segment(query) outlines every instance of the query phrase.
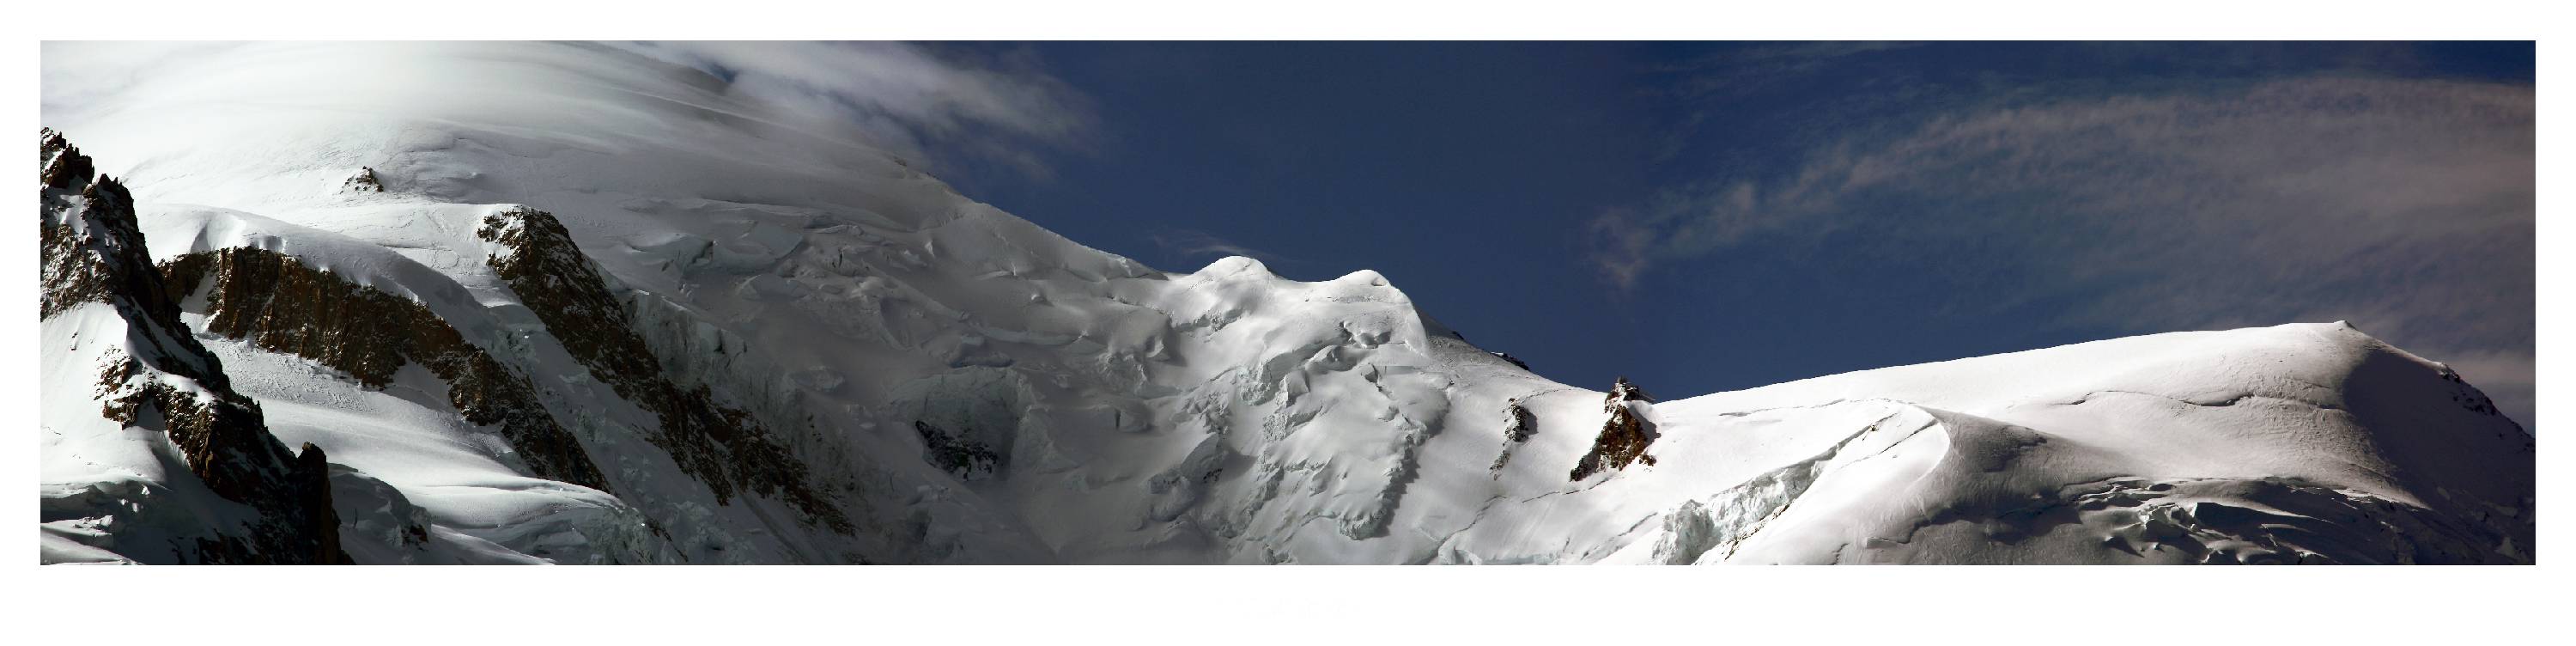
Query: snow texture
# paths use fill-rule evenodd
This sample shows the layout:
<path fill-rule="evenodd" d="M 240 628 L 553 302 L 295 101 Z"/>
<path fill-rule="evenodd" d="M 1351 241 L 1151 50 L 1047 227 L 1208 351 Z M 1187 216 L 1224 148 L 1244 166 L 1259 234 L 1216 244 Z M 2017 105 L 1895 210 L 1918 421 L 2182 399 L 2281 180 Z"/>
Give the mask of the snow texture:
<path fill-rule="evenodd" d="M 536 385 L 546 406 L 608 476 L 607 491 L 544 480 L 513 464 L 493 430 L 464 422 L 426 371 L 407 366 L 391 386 L 371 389 L 310 361 L 203 334 L 243 394 L 259 400 L 280 440 L 326 448 L 344 545 L 365 563 L 1878 563 L 2531 562 L 2533 440 L 2448 369 L 2337 323 L 2165 334 L 1847 374 L 1650 404 L 1641 391 L 1612 404 L 1652 430 L 1652 459 L 1568 481 L 1604 429 L 1606 393 L 1549 381 L 1434 322 L 1375 271 L 1299 283 L 1241 256 L 1172 274 L 1078 244 L 955 192 L 877 148 L 797 128 L 704 74 L 603 46 L 536 43 L 273 43 L 213 46 L 183 57 L 126 56 L 128 44 L 47 44 L 46 77 L 132 78 L 71 97 L 47 93 L 45 117 L 134 190 L 154 258 L 253 246 L 420 303 Z M 719 496 L 649 440 L 660 422 L 593 376 L 492 267 L 498 248 L 474 234 L 483 217 L 522 205 L 553 214 L 597 267 L 666 376 L 777 431 L 854 527 L 836 531 L 777 498 Z M 98 421 L 87 391 L 47 389 L 44 491 L 172 488 L 152 447 Z M 44 525 L 46 562 L 128 561 L 91 538 L 137 521 L 101 516 Z M 79 312 L 45 323 L 48 373 L 93 365 L 102 320 Z"/>

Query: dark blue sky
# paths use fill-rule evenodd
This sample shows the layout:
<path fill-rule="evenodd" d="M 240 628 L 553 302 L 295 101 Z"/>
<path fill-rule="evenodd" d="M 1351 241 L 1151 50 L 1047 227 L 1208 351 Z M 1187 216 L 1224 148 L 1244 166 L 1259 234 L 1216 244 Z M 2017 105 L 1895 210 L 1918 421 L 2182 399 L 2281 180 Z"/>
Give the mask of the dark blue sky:
<path fill-rule="evenodd" d="M 1477 344 L 1519 356 L 1549 378 L 1600 389 L 1622 374 L 1669 398 L 1869 368 L 1950 359 L 2142 333 L 2338 319 L 2459 368 L 2529 426 L 2532 334 L 2532 44 L 2522 43 L 1863 44 L 1859 43 L 1056 43 L 941 46 L 942 53 L 1054 78 L 1091 114 L 1079 143 L 1039 148 L 1040 172 L 971 151 L 930 150 L 936 171 L 965 192 L 1076 240 L 1172 271 L 1190 271 L 1233 250 L 1254 250 L 1279 274 L 1310 281 L 1373 268 Z"/>

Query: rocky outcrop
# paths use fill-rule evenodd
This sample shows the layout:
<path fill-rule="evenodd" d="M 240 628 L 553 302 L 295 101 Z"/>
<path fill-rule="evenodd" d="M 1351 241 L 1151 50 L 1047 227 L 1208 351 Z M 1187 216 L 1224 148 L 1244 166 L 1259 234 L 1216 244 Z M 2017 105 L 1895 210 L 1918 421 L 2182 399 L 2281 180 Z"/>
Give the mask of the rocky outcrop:
<path fill-rule="evenodd" d="M 1525 407 L 1521 405 L 1518 397 L 1507 401 L 1504 413 L 1505 423 L 1503 434 L 1506 441 L 1502 450 L 1489 469 L 1497 474 L 1506 466 L 1515 448 L 1535 433 L 1536 421 L 1533 414 Z"/>
<path fill-rule="evenodd" d="M 330 499 L 327 459 L 321 449 L 306 443 L 301 453 L 290 451 L 268 432 L 258 403 L 233 391 L 219 361 L 180 323 L 178 307 L 152 265 L 128 190 L 111 178 L 95 175 L 92 162 L 51 129 L 40 132 L 41 317 L 49 320 L 88 304 L 105 303 L 124 321 L 127 333 L 119 350 L 110 352 L 101 368 L 95 394 L 103 417 L 131 428 L 162 432 L 177 449 L 189 473 L 218 497 L 248 506 L 255 514 L 238 528 L 212 523 L 189 539 L 194 545 L 172 551 L 185 563 L 346 564 Z"/>
<path fill-rule="evenodd" d="M 168 329 L 177 329 L 176 309 L 157 297 L 151 272 L 128 271 L 133 268 L 150 266 L 149 255 L 137 222 L 130 193 L 111 177 L 95 176 L 92 161 L 53 130 L 41 131 L 41 287 L 40 316 L 48 319 L 80 303 L 111 302 L 130 317 Z"/>
<path fill-rule="evenodd" d="M 1535 433 L 1536 423 L 1534 415 L 1515 398 L 1507 402 L 1505 414 L 1506 424 L 1504 431 L 1505 439 L 1512 443 L 1522 443 Z"/>
<path fill-rule="evenodd" d="M 1651 396 L 1621 376 L 1605 399 L 1605 412 L 1608 416 L 1592 448 L 1581 458 L 1570 473 L 1570 480 L 1579 481 L 1600 472 L 1623 469 L 1630 464 L 1640 462 L 1651 466 L 1657 462 L 1645 451 L 1657 436 L 1652 423 L 1639 414 L 1636 408 L 1654 402 Z"/>
<path fill-rule="evenodd" d="M 349 192 L 383 192 L 384 188 L 378 175 L 369 167 L 362 167 L 359 171 L 344 181 L 342 189 Z"/>
<path fill-rule="evenodd" d="M 539 401 L 528 378 L 504 366 L 421 303 L 352 282 L 273 251 L 243 247 L 191 253 L 160 264 L 170 300 L 176 302 L 194 294 L 204 294 L 207 332 L 245 341 L 266 350 L 297 355 L 336 369 L 369 388 L 383 389 L 406 362 L 424 366 L 447 384 L 450 403 L 471 424 L 495 426 L 533 475 L 608 491 L 605 477 L 572 434 L 558 424 Z"/>
<path fill-rule="evenodd" d="M 706 386 L 683 388 L 662 373 L 661 364 L 588 257 L 581 252 L 566 229 L 551 214 L 525 207 L 513 207 L 488 215 L 476 234 L 499 249 L 486 260 L 577 361 L 623 398 L 658 415 L 660 429 L 649 438 L 673 457 L 683 471 L 710 487 L 721 503 L 743 493 L 778 498 L 807 516 L 807 521 L 845 533 L 851 530 L 850 522 L 823 488 L 814 485 L 806 465 L 746 412 L 717 404 Z"/>
<path fill-rule="evenodd" d="M 914 421 L 914 428 L 925 445 L 924 456 L 925 461 L 964 480 L 978 480 L 992 477 L 1003 465 L 1001 457 L 985 444 L 968 435 L 952 433 L 923 421 Z"/>

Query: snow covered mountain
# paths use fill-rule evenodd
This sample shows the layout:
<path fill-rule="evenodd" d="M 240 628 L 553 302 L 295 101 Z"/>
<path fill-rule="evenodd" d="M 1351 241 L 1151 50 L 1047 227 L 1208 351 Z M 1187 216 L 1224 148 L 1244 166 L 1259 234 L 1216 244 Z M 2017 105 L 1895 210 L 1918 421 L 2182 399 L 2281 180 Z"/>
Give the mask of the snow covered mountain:
<path fill-rule="evenodd" d="M 2529 563 L 2533 558 L 2533 439 L 2454 373 L 2340 323 L 2157 335 L 1834 376 L 1665 402 L 1623 382 L 1606 393 L 1553 382 L 1463 340 L 1370 270 L 1313 283 L 1283 279 L 1247 257 L 1173 274 L 1083 246 L 963 196 L 878 149 L 796 127 L 772 107 L 728 96 L 722 79 L 607 46 L 537 43 L 287 43 L 227 46 L 165 60 L 150 80 L 47 95 L 43 149 L 44 562 L 671 563 Z M 117 52 L 101 45 L 47 49 L 46 65 Z"/>

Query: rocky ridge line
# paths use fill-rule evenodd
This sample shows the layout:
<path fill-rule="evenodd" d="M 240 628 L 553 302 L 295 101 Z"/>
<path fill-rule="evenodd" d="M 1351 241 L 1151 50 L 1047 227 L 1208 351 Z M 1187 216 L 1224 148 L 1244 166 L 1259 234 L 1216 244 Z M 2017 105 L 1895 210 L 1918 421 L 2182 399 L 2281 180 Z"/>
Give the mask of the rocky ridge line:
<path fill-rule="evenodd" d="M 468 423 L 499 427 L 510 447 L 536 476 L 608 491 L 606 478 L 577 440 L 544 409 L 527 377 L 505 367 L 421 303 L 346 280 L 280 253 L 256 248 L 238 247 L 186 254 L 158 266 L 174 303 L 205 289 L 206 331 L 250 343 L 262 349 L 301 356 L 342 371 L 370 389 L 383 389 L 406 362 L 421 364 L 446 383 L 448 400 Z"/>
<path fill-rule="evenodd" d="M 96 393 L 104 417 L 130 427 L 159 430 L 176 446 L 189 472 L 219 497 L 249 506 L 256 513 L 242 534 L 217 532 L 193 538 L 193 545 L 173 545 L 181 559 L 199 563 L 272 564 L 346 564 L 350 560 L 340 547 L 338 522 L 330 500 L 327 455 L 312 443 L 292 452 L 268 432 L 258 403 L 233 391 L 218 359 L 205 349 L 179 320 L 179 310 L 153 268 L 128 190 L 110 177 L 96 176 L 91 160 L 52 129 L 40 130 L 41 317 L 48 320 L 88 303 L 108 303 L 129 325 L 124 351 L 112 353 L 101 369 Z"/>
<path fill-rule="evenodd" d="M 573 357 L 624 398 L 659 416 L 660 428 L 650 439 L 670 454 L 684 472 L 708 485 L 722 503 L 744 492 L 781 499 L 811 522 L 846 534 L 854 528 L 834 499 L 814 484 L 805 464 L 746 412 L 717 404 L 707 387 L 683 388 L 664 375 L 659 362 L 587 255 L 583 254 L 560 222 L 547 212 L 525 207 L 509 207 L 486 216 L 476 235 L 501 249 L 486 260 Z"/>

